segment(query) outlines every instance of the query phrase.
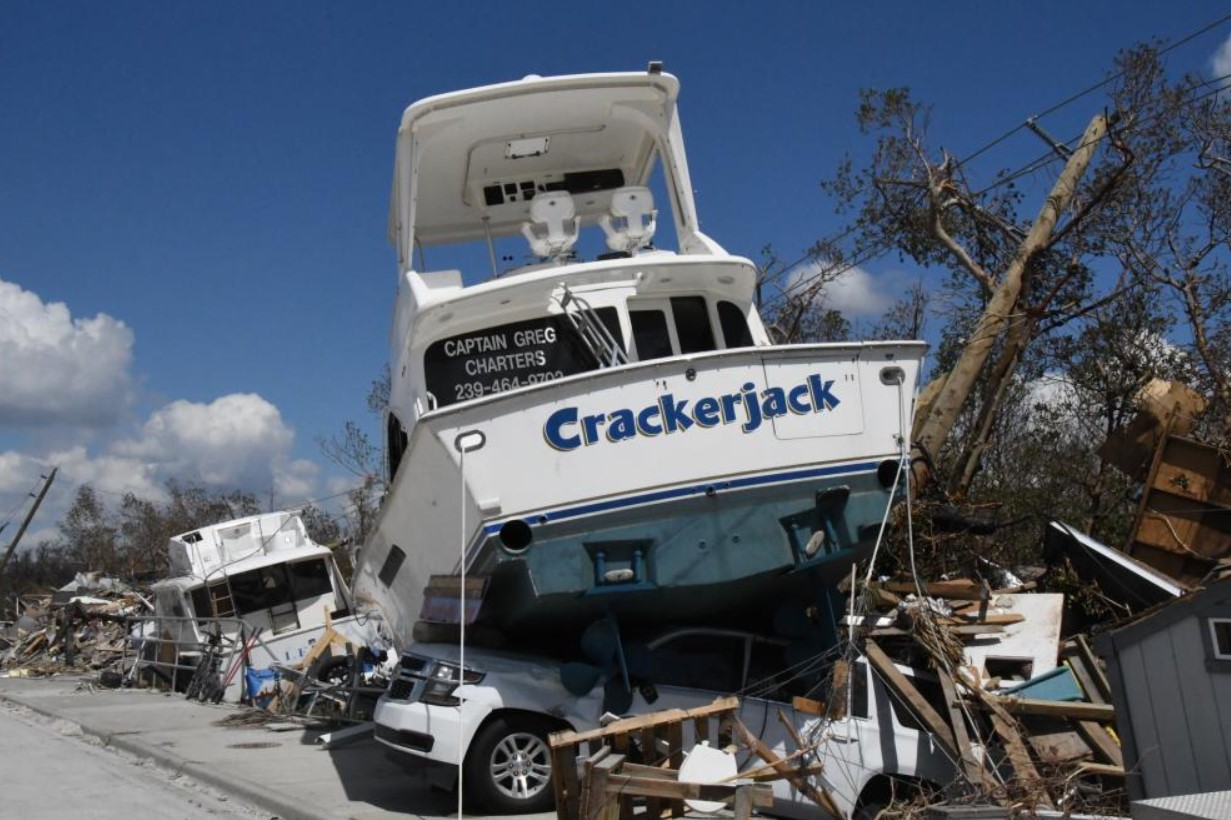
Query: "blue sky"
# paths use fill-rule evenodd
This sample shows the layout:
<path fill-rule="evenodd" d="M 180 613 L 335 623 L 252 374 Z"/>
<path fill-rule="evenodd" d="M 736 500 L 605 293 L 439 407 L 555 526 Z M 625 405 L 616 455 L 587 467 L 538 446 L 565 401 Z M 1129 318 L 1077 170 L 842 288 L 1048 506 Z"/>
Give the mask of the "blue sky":
<path fill-rule="evenodd" d="M 0 3 L 0 523 L 52 461 L 63 470 L 31 541 L 53 524 L 79 482 L 90 481 L 106 493 L 153 492 L 169 477 L 244 486 L 287 506 L 331 494 L 351 483 L 321 456 L 314 441 L 355 418 L 378 428 L 365 410 L 364 396 L 385 359 L 396 266 L 385 236 L 394 137 L 402 109 L 422 96 L 524 76 L 643 68 L 653 58 L 680 77 L 682 118 L 703 229 L 730 250 L 755 258 L 767 242 L 792 259 L 839 224 L 817 182 L 861 142 L 852 115 L 860 88 L 906 85 L 934 107 L 931 134 L 959 157 L 1105 74 L 1117 50 L 1153 37 L 1177 39 L 1231 11 L 1218 2 L 962 3 L 621 3 L 21 2 Z M 1172 70 L 1211 74 L 1215 55 L 1231 41 L 1231 21 L 1170 54 Z M 1022 131 L 973 165 L 976 176 L 1032 160 L 1042 149 L 1036 138 Z M 890 293 L 903 274 L 893 256 L 870 264 L 858 294 Z M 1047 118 L 1050 132 L 1072 137 L 1093 113 L 1094 96 Z"/>

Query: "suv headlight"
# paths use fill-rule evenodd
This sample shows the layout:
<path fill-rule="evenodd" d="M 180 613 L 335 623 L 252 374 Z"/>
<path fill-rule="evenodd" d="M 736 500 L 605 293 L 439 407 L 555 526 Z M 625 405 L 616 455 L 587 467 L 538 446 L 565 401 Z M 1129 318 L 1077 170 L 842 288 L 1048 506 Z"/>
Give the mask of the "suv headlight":
<path fill-rule="evenodd" d="M 452 706 L 460 705 L 460 700 L 453 693 L 461 683 L 470 684 L 477 684 L 485 678 L 485 673 L 469 668 L 463 670 L 456 664 L 439 661 L 434 661 L 427 671 L 427 681 L 420 698 L 422 702 L 435 705 Z"/>

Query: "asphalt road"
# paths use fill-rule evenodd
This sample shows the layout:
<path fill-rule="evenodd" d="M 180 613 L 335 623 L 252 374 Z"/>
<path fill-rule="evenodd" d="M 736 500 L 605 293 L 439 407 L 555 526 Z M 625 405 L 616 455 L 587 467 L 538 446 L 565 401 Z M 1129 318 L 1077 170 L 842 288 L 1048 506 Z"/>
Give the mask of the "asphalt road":
<path fill-rule="evenodd" d="M 270 817 L 268 812 L 261 812 L 188 777 L 103 745 L 96 737 L 83 734 L 78 725 L 41 716 L 24 707 L 0 700 L 0 816 L 19 818 L 56 818 L 74 816 L 113 820 L 139 820 L 143 818 L 178 818 L 185 820 Z"/>

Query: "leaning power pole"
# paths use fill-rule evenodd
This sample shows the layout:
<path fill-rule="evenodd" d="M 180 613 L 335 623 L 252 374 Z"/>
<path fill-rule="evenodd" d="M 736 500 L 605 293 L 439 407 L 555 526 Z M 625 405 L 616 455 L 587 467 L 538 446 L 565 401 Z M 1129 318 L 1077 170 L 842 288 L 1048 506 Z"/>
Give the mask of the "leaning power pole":
<path fill-rule="evenodd" d="M 925 417 L 916 428 L 915 446 L 919 456 L 912 465 L 912 493 L 918 492 L 931 479 L 931 459 L 938 457 L 958 416 L 979 376 L 996 341 L 1017 306 L 1029 265 L 1034 256 L 1048 246 L 1059 218 L 1072 201 L 1079 182 L 1107 131 L 1107 116 L 1100 114 L 1093 118 L 1083 134 L 1080 144 L 1067 158 L 1066 165 L 1044 203 L 1029 233 L 1019 247 L 990 299 L 974 332 Z"/>
<path fill-rule="evenodd" d="M 7 548 L 3 557 L 0 561 L 0 576 L 2 576 L 6 566 L 54 480 L 59 467 L 53 469 L 46 478 L 43 486 L 39 492 L 31 508 L 28 512 L 14 538 Z"/>

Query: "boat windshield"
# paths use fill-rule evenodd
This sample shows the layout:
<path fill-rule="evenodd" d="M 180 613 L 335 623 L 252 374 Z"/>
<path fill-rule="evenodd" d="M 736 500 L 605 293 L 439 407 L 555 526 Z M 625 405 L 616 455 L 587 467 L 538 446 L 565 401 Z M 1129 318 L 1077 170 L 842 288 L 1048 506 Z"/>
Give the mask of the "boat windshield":
<path fill-rule="evenodd" d="M 581 340 L 565 316 L 559 314 L 501 325 L 438 340 L 427 347 L 424 357 L 426 385 L 439 407 L 596 369 L 600 366 L 595 356 Z M 622 340 L 616 308 L 604 307 L 593 310 L 615 340 Z"/>

